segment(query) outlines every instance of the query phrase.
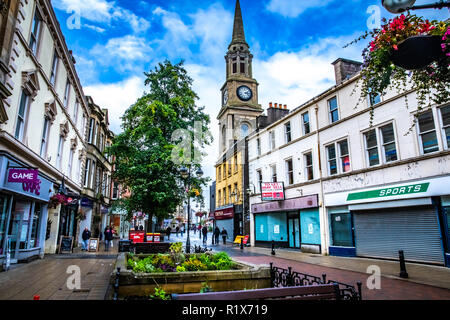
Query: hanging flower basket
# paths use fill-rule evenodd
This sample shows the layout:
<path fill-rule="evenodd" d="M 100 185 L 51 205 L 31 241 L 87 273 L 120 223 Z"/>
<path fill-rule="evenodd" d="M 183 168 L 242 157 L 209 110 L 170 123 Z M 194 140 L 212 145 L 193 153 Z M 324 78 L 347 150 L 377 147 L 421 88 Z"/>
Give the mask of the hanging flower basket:
<path fill-rule="evenodd" d="M 364 61 L 361 72 L 361 78 L 358 84 L 361 90 L 361 94 L 358 104 L 366 100 L 368 96 L 375 93 L 384 94 L 391 89 L 396 89 L 398 94 L 411 89 L 416 90 L 418 103 L 418 112 L 432 103 L 440 104 L 450 101 L 450 23 L 436 20 L 430 21 L 412 14 L 402 15 L 388 21 L 383 19 L 384 25 L 379 29 L 369 32 L 352 42 L 357 42 L 370 36 L 372 39 L 369 45 L 363 52 Z"/>
<path fill-rule="evenodd" d="M 49 208 L 55 209 L 59 205 L 67 206 L 69 203 L 67 197 L 62 194 L 56 194 L 51 197 L 49 201 Z"/>

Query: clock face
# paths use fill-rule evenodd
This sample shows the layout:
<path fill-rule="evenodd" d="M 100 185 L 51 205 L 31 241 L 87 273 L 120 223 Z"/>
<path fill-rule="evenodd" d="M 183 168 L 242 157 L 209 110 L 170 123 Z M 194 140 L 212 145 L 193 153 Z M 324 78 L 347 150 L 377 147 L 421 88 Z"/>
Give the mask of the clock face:
<path fill-rule="evenodd" d="M 229 97 L 228 90 L 225 90 L 223 94 L 223 105 L 226 105 L 228 101 Z"/>
<path fill-rule="evenodd" d="M 249 87 L 245 86 L 242 86 L 237 89 L 237 94 L 240 99 L 244 101 L 249 101 L 252 97 L 252 91 Z"/>

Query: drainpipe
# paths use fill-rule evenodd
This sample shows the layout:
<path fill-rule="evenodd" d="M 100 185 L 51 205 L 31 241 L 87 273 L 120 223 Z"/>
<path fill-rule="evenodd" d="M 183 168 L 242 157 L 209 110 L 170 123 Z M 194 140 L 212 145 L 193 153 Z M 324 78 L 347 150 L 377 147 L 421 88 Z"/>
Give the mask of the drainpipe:
<path fill-rule="evenodd" d="M 322 168 L 321 151 L 320 134 L 318 117 L 318 113 L 319 107 L 317 103 L 314 109 L 315 111 L 317 138 L 318 157 L 319 171 L 320 190 L 319 199 L 319 213 L 321 217 L 321 226 L 323 226 L 323 230 L 321 227 L 321 235 L 323 246 L 321 254 L 328 254 L 329 242 L 329 231 L 328 220 L 326 210 L 324 203 L 324 194 L 323 177 Z"/>

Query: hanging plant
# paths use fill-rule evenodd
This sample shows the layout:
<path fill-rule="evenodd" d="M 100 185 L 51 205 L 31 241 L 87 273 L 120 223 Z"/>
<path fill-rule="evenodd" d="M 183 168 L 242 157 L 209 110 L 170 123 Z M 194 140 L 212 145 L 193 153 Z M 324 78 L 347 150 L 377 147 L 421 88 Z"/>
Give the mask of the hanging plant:
<path fill-rule="evenodd" d="M 68 199 L 67 197 L 62 194 L 56 194 L 51 197 L 49 201 L 49 208 L 54 209 L 59 205 L 67 206 L 69 204 Z"/>
<path fill-rule="evenodd" d="M 199 189 L 194 188 L 190 190 L 188 194 L 189 194 L 190 197 L 200 197 L 201 193 L 200 193 Z"/>
<path fill-rule="evenodd" d="M 203 211 L 200 211 L 195 214 L 196 216 L 201 218 L 202 217 L 207 215 L 207 212 Z"/>
<path fill-rule="evenodd" d="M 395 88 L 399 94 L 410 89 L 416 90 L 418 105 L 418 113 L 433 103 L 440 104 L 450 101 L 450 23 L 436 20 L 430 21 L 412 14 L 402 15 L 388 21 L 384 19 L 381 29 L 376 29 L 362 36 L 351 43 L 355 43 L 370 36 L 372 40 L 367 48 L 363 52 L 364 61 L 361 72 L 361 77 L 357 86 L 361 88 L 361 94 L 358 105 L 373 93 L 384 94 L 388 91 Z M 370 119 L 373 120 L 373 106 Z"/>

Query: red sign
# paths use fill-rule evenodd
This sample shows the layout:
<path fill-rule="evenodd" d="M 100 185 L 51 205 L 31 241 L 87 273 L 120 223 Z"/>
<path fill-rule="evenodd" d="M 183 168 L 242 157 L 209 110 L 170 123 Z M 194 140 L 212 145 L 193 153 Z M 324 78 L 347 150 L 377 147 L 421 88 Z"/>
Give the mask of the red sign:
<path fill-rule="evenodd" d="M 262 201 L 282 201 L 285 199 L 284 192 L 284 183 L 280 182 L 271 182 L 269 183 L 261 183 L 261 189 Z"/>
<path fill-rule="evenodd" d="M 229 208 L 218 210 L 215 212 L 215 219 L 218 220 L 223 220 L 230 219 L 234 217 L 234 207 L 231 207 Z"/>
<path fill-rule="evenodd" d="M 157 233 L 158 234 L 154 234 L 153 237 L 153 242 L 157 243 L 161 242 L 160 241 L 161 234 Z"/>
<path fill-rule="evenodd" d="M 243 244 L 246 245 L 247 244 L 249 239 L 249 235 L 247 235 L 244 237 Z"/>
<path fill-rule="evenodd" d="M 145 238 L 145 232 L 143 231 L 130 231 L 129 234 L 129 240 L 134 243 L 143 243 Z"/>

